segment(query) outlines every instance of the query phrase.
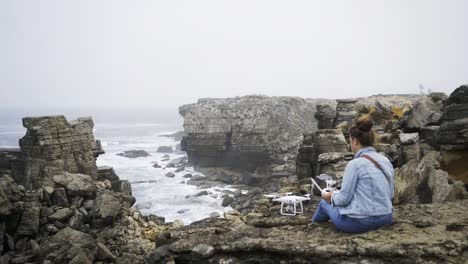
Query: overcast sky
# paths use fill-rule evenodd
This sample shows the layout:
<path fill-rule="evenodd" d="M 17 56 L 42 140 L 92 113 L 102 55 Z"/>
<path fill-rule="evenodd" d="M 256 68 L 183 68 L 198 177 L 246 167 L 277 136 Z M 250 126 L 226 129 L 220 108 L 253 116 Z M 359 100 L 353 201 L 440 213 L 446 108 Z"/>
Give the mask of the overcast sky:
<path fill-rule="evenodd" d="M 250 94 L 337 98 L 362 96 L 380 93 L 417 93 L 419 84 L 436 91 L 450 92 L 460 85 L 468 82 L 468 1 L 444 0 L 411 0 L 391 1 L 373 0 L 311 1 L 240 0 L 134 1 L 101 0 L 97 1 L 0 0 L 0 91 L 2 106 L 30 107 L 172 107 L 193 102 L 202 97 L 229 97 Z"/>

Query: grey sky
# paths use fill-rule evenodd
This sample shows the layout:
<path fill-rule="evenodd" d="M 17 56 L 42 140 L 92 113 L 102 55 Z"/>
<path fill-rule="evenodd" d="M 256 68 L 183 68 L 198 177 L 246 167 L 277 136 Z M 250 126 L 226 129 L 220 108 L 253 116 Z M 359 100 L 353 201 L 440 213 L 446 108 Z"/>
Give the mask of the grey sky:
<path fill-rule="evenodd" d="M 109 106 L 172 107 L 192 102 L 201 97 L 228 97 L 249 94 L 257 94 L 331 98 L 361 96 L 382 93 L 418 93 L 418 83 L 435 91 L 450 92 L 461 84 L 468 83 L 468 30 L 466 20 L 468 1 L 442 0 L 411 0 L 391 1 L 373 0 L 311 1 L 240 0 L 134 1 L 101 0 L 97 1 L 0 0 L 0 92 L 3 106 L 28 107 L 83 107 Z"/>

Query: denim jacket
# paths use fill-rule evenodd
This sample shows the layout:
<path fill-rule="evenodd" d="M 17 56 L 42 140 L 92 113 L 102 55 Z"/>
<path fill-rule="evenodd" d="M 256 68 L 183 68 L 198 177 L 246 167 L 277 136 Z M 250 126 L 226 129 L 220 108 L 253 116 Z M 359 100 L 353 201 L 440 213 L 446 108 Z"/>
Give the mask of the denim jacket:
<path fill-rule="evenodd" d="M 394 170 L 392 165 L 387 158 L 377 153 L 373 147 L 365 147 L 356 152 L 353 160 L 348 163 L 345 169 L 341 191 L 333 193 L 332 198 L 332 204 L 339 207 L 340 214 L 345 215 L 376 216 L 388 214 L 392 213 L 392 200 L 394 193 Z M 390 185 L 384 174 L 371 162 L 364 158 L 360 158 L 364 153 L 377 161 L 390 177 Z"/>

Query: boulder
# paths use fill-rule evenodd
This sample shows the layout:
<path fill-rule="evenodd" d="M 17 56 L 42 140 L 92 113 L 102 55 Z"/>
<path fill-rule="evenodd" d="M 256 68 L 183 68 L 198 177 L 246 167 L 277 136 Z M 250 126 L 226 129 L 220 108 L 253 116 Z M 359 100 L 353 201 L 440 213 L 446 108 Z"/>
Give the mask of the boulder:
<path fill-rule="evenodd" d="M 468 149 L 468 117 L 464 118 L 458 119 L 448 122 L 444 122 L 440 127 L 436 135 L 436 140 L 437 144 L 441 145 L 441 148 L 445 150 L 464 150 Z"/>
<path fill-rule="evenodd" d="M 228 195 L 224 195 L 222 203 L 222 206 L 225 207 L 230 206 L 231 204 L 234 200 L 234 198 Z"/>
<path fill-rule="evenodd" d="M 20 236 L 34 236 L 38 234 L 40 224 L 40 220 L 41 206 L 39 194 L 36 192 L 27 192 L 24 198 L 23 209 L 17 230 L 16 229 L 16 234 Z"/>
<path fill-rule="evenodd" d="M 59 231 L 42 244 L 40 252 L 41 256 L 41 259 L 47 259 L 51 263 L 55 264 L 64 263 L 92 263 L 96 258 L 98 250 L 98 244 L 90 235 L 73 229 L 69 227 L 66 227 Z"/>
<path fill-rule="evenodd" d="M 460 184 L 454 184 L 449 180 L 447 172 L 440 170 L 440 166 L 439 161 L 440 157 L 440 153 L 433 151 L 431 151 L 419 161 L 415 159 L 411 160 L 400 168 L 395 169 L 395 196 L 394 200 L 395 204 L 408 203 L 440 203 L 449 201 L 453 201 L 463 196 L 463 191 L 460 187 Z"/>
<path fill-rule="evenodd" d="M 96 259 L 99 260 L 104 261 L 108 261 L 115 262 L 118 258 L 108 249 L 106 245 L 103 244 L 98 242 L 97 245 L 98 245 L 98 249 Z"/>
<path fill-rule="evenodd" d="M 53 180 L 56 184 L 65 188 L 68 195 L 75 196 L 93 197 L 96 192 L 96 187 L 91 177 L 87 175 L 79 174 L 66 173 L 62 174 L 53 176 Z"/>
<path fill-rule="evenodd" d="M 108 166 L 101 166 L 99 167 L 98 168 L 98 180 L 101 181 L 110 180 L 108 181 L 113 182 L 119 180 L 119 178 L 112 167 Z"/>
<path fill-rule="evenodd" d="M 131 196 L 132 194 L 132 188 L 130 182 L 126 180 L 117 180 L 112 183 L 112 190 L 116 191 L 114 192 L 118 192 Z"/>
<path fill-rule="evenodd" d="M 451 93 L 449 99 L 448 97 L 449 104 L 468 104 L 468 85 L 462 85 Z"/>
<path fill-rule="evenodd" d="M 98 194 L 93 207 L 91 211 L 91 215 L 95 218 L 96 222 L 105 224 L 109 224 L 113 222 L 115 217 L 119 213 L 121 206 L 121 204 L 119 200 L 111 194 L 106 192 L 103 192 Z"/>
<path fill-rule="evenodd" d="M 417 133 L 400 133 L 399 135 L 400 143 L 404 145 L 407 145 L 417 143 L 419 140 L 419 134 Z"/>
<path fill-rule="evenodd" d="M 170 146 L 160 146 L 159 148 L 158 146 L 157 152 L 160 153 L 170 153 L 174 152 L 173 148 Z"/>
<path fill-rule="evenodd" d="M 116 155 L 128 158 L 136 158 L 152 156 L 146 151 L 144 150 L 127 150 L 129 151 L 125 151 L 122 153 L 117 153 Z"/>
<path fill-rule="evenodd" d="M 192 248 L 192 254 L 195 259 L 205 259 L 210 257 L 213 256 L 215 251 L 213 246 L 204 244 L 200 244 Z"/>
<path fill-rule="evenodd" d="M 166 177 L 173 178 L 175 177 L 175 174 L 171 172 L 169 172 L 165 174 Z"/>
<path fill-rule="evenodd" d="M 51 201 L 53 205 L 55 205 L 63 207 L 68 207 L 69 205 L 69 203 L 65 189 L 66 188 L 56 188 L 53 192 L 52 194 Z"/>
<path fill-rule="evenodd" d="M 63 222 L 68 220 L 74 213 L 70 208 L 64 208 L 58 210 L 54 213 L 48 217 L 51 221 L 58 221 Z"/>
<path fill-rule="evenodd" d="M 174 171 L 175 173 L 184 171 L 185 169 L 185 167 L 180 167 L 178 168 Z"/>
<path fill-rule="evenodd" d="M 318 129 L 333 129 L 336 118 L 336 105 L 331 102 L 323 102 L 316 105 L 317 111 L 314 116 L 317 120 L 318 122 L 317 127 L 318 125 Z"/>
<path fill-rule="evenodd" d="M 435 102 L 432 97 L 426 96 L 419 100 L 409 112 L 403 119 L 401 123 L 402 127 L 405 132 L 417 132 L 422 127 L 439 124 L 443 115 L 443 104 L 441 101 Z"/>

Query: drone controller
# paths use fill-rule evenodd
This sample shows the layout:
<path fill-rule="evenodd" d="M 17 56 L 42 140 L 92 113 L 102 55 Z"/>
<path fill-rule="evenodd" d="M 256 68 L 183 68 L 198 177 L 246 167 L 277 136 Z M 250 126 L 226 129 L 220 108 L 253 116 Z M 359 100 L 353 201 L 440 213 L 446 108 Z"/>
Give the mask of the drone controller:
<path fill-rule="evenodd" d="M 323 197 L 324 193 L 335 191 L 336 191 L 336 188 L 334 187 L 336 183 L 336 180 L 332 180 L 334 179 L 330 176 L 325 174 L 322 174 L 316 177 L 324 182 L 325 180 L 326 186 L 325 188 L 321 188 L 318 184 L 313 178 L 311 179 L 313 183 L 320 191 Z"/>

